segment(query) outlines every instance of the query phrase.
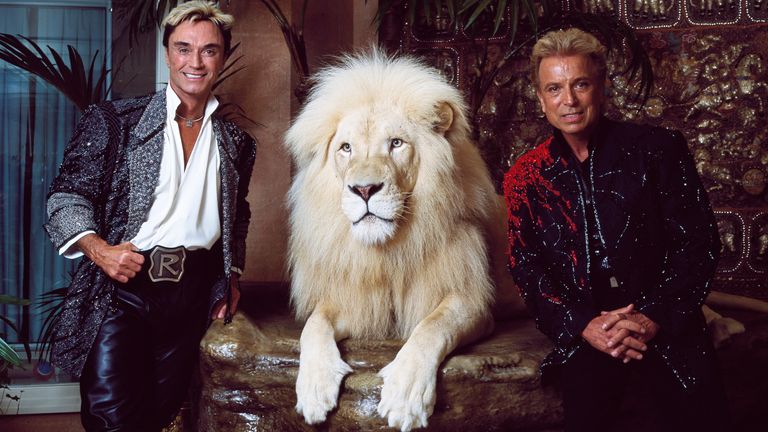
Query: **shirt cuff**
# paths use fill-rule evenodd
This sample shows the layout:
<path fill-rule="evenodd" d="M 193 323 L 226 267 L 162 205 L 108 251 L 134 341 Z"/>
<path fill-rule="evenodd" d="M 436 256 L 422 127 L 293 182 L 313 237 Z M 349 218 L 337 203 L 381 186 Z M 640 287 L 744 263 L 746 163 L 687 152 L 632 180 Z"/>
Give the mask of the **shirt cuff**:
<path fill-rule="evenodd" d="M 80 257 L 84 255 L 75 245 L 76 242 L 85 236 L 89 234 L 95 234 L 95 231 L 91 230 L 87 230 L 80 233 L 76 235 L 70 240 L 59 248 L 58 254 L 62 256 L 69 259 L 75 259 Z"/>
<path fill-rule="evenodd" d="M 243 270 L 237 267 L 233 266 L 231 266 L 230 269 L 230 271 L 236 273 L 241 276 L 242 276 L 243 272 Z"/>

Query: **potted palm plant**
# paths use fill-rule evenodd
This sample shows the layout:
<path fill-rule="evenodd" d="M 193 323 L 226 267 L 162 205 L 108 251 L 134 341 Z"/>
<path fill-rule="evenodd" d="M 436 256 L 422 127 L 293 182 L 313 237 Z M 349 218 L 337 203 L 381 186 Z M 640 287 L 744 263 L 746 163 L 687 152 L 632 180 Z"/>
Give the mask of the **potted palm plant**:
<path fill-rule="evenodd" d="M 48 45 L 46 51 L 30 38 L 24 36 L 0 33 L 0 59 L 48 83 L 58 90 L 81 111 L 89 105 L 103 101 L 110 90 L 106 83 L 108 72 L 105 56 L 97 70 L 98 50 L 87 65 L 78 51 L 73 46 L 68 46 L 66 57 Z M 63 292 L 59 288 L 43 295 L 44 308 L 42 310 L 45 316 L 40 349 L 39 360 L 47 360 L 48 353 L 47 344 L 50 340 L 50 329 L 59 309 L 58 305 L 63 297 Z M 0 368 L 0 382 L 8 384 L 8 368 L 21 365 L 21 361 L 4 341 L 0 338 L 0 356 L 3 362 Z M 2 295 L 0 302 L 25 306 L 30 305 L 30 301 Z M 24 220 L 30 220 L 31 196 L 24 195 Z M 25 175 L 23 187 L 25 191 L 31 190 L 32 175 Z M 28 149 L 34 148 L 34 133 L 27 133 Z M 29 262 L 30 247 L 24 247 L 22 262 Z M 6 317 L 0 316 L 3 321 L 18 334 L 17 327 Z M 30 362 L 32 357 L 29 346 L 25 341 L 25 348 Z M 21 283 L 27 284 L 30 278 L 26 271 Z M 35 228 L 25 223 L 22 228 L 27 231 Z M 31 111 L 36 106 L 33 94 L 30 106 Z M 34 152 L 26 151 L 27 159 L 31 158 Z M 23 238 L 28 239 L 30 234 L 25 231 Z M 25 160 L 26 165 L 32 165 L 32 160 Z"/>
<path fill-rule="evenodd" d="M 6 389 L 10 380 L 9 375 L 10 369 L 22 366 L 22 361 L 15 350 L 8 344 L 3 334 L 0 334 L 0 388 Z M 30 304 L 30 300 L 22 299 L 17 297 L 5 295 L 0 295 L 0 304 L 8 305 L 25 306 Z M 0 320 L 4 323 L 12 330 L 18 334 L 18 329 L 11 320 L 0 314 Z M 21 340 L 27 354 L 28 360 L 31 360 L 31 351 L 27 341 Z"/>

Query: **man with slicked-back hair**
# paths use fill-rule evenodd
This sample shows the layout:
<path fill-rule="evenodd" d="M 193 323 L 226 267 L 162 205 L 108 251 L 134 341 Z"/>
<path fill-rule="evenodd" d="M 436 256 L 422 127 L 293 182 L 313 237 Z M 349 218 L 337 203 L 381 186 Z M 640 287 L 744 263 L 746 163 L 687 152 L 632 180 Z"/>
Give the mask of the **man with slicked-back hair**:
<path fill-rule="evenodd" d="M 190 1 L 173 8 L 163 22 L 163 43 L 171 78 L 166 89 L 149 96 L 103 103 L 87 108 L 67 147 L 59 174 L 49 192 L 47 231 L 61 255 L 72 258 L 85 255 L 65 298 L 63 311 L 54 329 L 54 364 L 80 377 L 82 423 L 87 431 L 159 431 L 174 419 L 186 395 L 197 356 L 198 344 L 212 318 L 230 321 L 239 301 L 238 278 L 245 264 L 245 243 L 250 215 L 246 197 L 255 155 L 255 141 L 233 123 L 223 120 L 215 113 L 218 102 L 211 92 L 229 54 L 233 17 L 207 1 Z"/>

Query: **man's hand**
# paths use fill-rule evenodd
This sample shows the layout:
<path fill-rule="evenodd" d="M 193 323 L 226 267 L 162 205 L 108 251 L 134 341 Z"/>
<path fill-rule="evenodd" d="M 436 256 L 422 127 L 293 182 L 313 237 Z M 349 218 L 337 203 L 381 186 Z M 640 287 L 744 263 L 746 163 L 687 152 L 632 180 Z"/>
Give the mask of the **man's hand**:
<path fill-rule="evenodd" d="M 626 307 L 614 311 L 602 312 L 602 316 L 608 317 L 604 324 L 606 330 L 613 330 L 613 334 L 608 342 L 608 345 L 616 348 L 610 353 L 615 357 L 624 356 L 625 364 L 636 357 L 629 357 L 625 354 L 630 350 L 637 349 L 638 344 L 644 345 L 655 337 L 661 327 L 642 313 L 632 310 L 626 311 Z M 636 330 L 637 326 L 641 327 L 643 331 L 639 332 Z"/>
<path fill-rule="evenodd" d="M 636 336 L 646 333 L 645 327 L 628 319 L 629 314 L 635 313 L 631 304 L 626 307 L 603 313 L 590 321 L 582 333 L 582 337 L 594 348 L 615 358 L 623 357 L 624 364 L 633 359 L 640 361 L 643 357 L 642 352 L 646 351 L 647 347 L 644 342 Z"/>
<path fill-rule="evenodd" d="M 125 284 L 139 272 L 144 261 L 144 257 L 140 254 L 136 252 L 137 248 L 131 242 L 126 242 L 112 246 L 96 234 L 88 234 L 76 242 L 77 247 L 106 274 L 114 280 Z"/>
<path fill-rule="evenodd" d="M 234 315 L 237 309 L 240 297 L 239 282 L 239 276 L 237 273 L 233 273 L 230 279 L 231 301 L 231 315 Z M 227 313 L 227 303 L 226 298 L 219 301 L 214 307 L 212 312 L 211 319 L 224 319 Z"/>

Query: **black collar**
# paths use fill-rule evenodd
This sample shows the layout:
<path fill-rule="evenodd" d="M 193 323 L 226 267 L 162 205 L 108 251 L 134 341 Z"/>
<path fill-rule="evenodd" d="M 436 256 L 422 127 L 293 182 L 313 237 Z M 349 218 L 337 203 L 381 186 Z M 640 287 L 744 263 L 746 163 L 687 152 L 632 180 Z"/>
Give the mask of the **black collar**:
<path fill-rule="evenodd" d="M 577 166 L 581 163 L 571 149 L 560 130 L 553 127 L 553 138 L 551 148 L 552 156 L 560 157 L 568 161 L 570 166 Z M 595 129 L 590 137 L 588 145 L 589 155 L 588 160 L 593 157 L 594 152 L 599 150 L 605 143 L 605 138 L 607 135 L 612 121 L 603 116 L 601 116 Z"/>

